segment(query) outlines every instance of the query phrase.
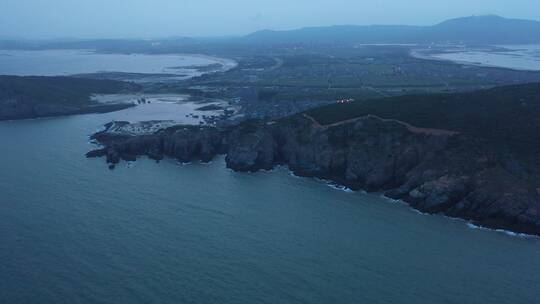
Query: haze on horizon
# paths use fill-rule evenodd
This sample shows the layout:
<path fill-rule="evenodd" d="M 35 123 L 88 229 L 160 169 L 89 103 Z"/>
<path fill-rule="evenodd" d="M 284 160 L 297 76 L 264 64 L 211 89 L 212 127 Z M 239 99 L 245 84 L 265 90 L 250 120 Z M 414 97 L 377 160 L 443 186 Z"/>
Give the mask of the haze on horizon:
<path fill-rule="evenodd" d="M 0 0 L 0 37 L 35 39 L 70 38 L 153 38 L 183 36 L 215 36 L 242 35 L 262 29 L 284 30 L 309 26 L 322 26 L 347 24 L 364 25 L 375 24 L 430 25 L 452 18 L 475 15 L 494 14 L 512 18 L 540 20 L 540 2 L 536 0 L 513 0 L 509 6 L 508 0 L 458 0 L 450 1 L 416 0 L 403 1 L 399 0 L 265 0 L 256 1 L 250 0 L 102 0 L 55 0 L 53 5 L 50 0 Z"/>

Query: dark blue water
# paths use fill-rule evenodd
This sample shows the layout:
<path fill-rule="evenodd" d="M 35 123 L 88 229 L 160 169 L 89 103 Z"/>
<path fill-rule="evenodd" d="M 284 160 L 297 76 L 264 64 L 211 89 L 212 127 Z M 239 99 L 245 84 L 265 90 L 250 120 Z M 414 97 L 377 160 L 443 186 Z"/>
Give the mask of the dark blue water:
<path fill-rule="evenodd" d="M 129 54 L 96 53 L 85 50 L 63 50 L 38 50 L 34 51 L 18 50 L 0 50 L 0 75 L 35 76 L 51 76 L 81 74 L 104 72 L 114 72 L 160 74 L 160 73 L 193 76 L 198 76 L 202 74 L 189 67 L 202 66 L 219 63 L 223 65 L 223 69 L 229 69 L 237 65 L 233 60 L 197 55 L 183 55 L 169 54 L 163 55 Z"/>
<path fill-rule="evenodd" d="M 540 71 L 540 45 L 503 45 L 497 47 L 505 49 L 505 51 L 498 50 L 493 52 L 492 47 L 473 47 L 460 49 L 452 48 L 441 50 L 441 53 L 424 56 L 420 55 L 420 57 L 425 59 L 446 60 L 462 64 L 466 64 L 482 66 L 506 68 L 518 70 Z"/>
<path fill-rule="evenodd" d="M 226 169 L 221 159 L 209 165 L 179 165 L 171 160 L 157 164 L 144 158 L 129 167 L 124 163 L 117 170 L 108 171 L 102 159 L 85 159 L 83 154 L 92 148 L 86 136 L 118 113 L 0 123 L 0 303 L 513 303 L 540 303 L 540 239 L 510 236 L 503 233 L 469 228 L 466 223 L 437 216 L 421 215 L 400 204 L 390 202 L 377 196 L 335 190 L 316 180 L 291 177 L 286 170 L 252 174 L 235 173 Z"/>

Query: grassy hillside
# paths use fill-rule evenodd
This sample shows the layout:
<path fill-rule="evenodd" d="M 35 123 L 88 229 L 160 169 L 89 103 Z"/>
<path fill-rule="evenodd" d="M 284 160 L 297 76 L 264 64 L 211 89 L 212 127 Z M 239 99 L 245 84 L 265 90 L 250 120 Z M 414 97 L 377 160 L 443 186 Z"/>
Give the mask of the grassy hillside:
<path fill-rule="evenodd" d="M 372 114 L 385 118 L 398 119 L 419 127 L 444 129 L 457 131 L 486 139 L 493 143 L 514 149 L 527 149 L 531 151 L 540 151 L 540 84 L 526 84 L 513 86 L 498 87 L 493 89 L 468 93 L 416 95 L 396 97 L 332 105 L 312 110 L 307 113 L 323 124 L 329 124 L 365 115 Z"/>

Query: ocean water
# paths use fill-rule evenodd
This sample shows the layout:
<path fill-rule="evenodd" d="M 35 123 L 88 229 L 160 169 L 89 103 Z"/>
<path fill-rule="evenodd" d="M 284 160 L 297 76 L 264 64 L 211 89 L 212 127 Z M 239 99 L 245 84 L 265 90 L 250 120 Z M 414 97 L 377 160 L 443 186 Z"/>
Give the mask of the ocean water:
<path fill-rule="evenodd" d="M 206 111 L 198 109 L 205 106 L 214 105 L 228 107 L 228 103 L 220 101 L 214 102 L 201 102 L 189 101 L 189 95 L 163 94 L 110 94 L 108 95 L 99 95 L 93 96 L 94 100 L 101 103 L 127 103 L 136 104 L 139 99 L 143 98 L 149 103 L 139 104 L 135 107 L 124 110 L 119 112 L 111 113 L 113 119 L 117 121 L 129 121 L 133 122 L 161 120 L 162 121 L 172 121 L 183 124 L 199 125 L 199 122 L 204 122 L 203 116 L 220 116 L 224 111 L 216 110 L 210 110 Z"/>
<path fill-rule="evenodd" d="M 176 75 L 197 76 L 202 73 L 189 68 L 195 66 L 203 66 L 217 63 L 222 64 L 225 70 L 236 66 L 236 62 L 227 59 L 196 55 L 179 55 L 175 54 L 165 55 L 130 54 L 105 54 L 84 50 L 40 50 L 36 51 L 16 50 L 0 50 L 0 75 L 33 76 L 62 76 L 80 74 L 86 74 L 102 72 L 116 72 L 150 74 L 169 74 Z"/>
<path fill-rule="evenodd" d="M 485 66 L 506 68 L 518 70 L 523 70 L 540 71 L 540 45 L 503 45 L 498 47 L 500 50 L 495 51 L 490 48 L 477 48 L 465 49 L 458 51 L 454 50 L 437 54 L 430 54 L 428 57 L 422 56 L 423 58 L 452 61 L 458 63 L 469 64 L 481 66 Z"/>
<path fill-rule="evenodd" d="M 0 123 L 0 292 L 0 303 L 430 303 L 495 303 L 530 304 L 540 302 L 540 238 L 519 237 L 482 229 L 471 229 L 465 222 L 438 216 L 421 215 L 404 205 L 386 200 L 375 194 L 351 193 L 330 187 L 322 181 L 292 177 L 285 168 L 251 174 L 233 172 L 225 168 L 223 158 L 208 164 L 179 165 L 173 160 L 165 160 L 158 164 L 145 158 L 131 164 L 123 163 L 114 171 L 108 170 L 103 159 L 86 159 L 83 154 L 93 148 L 87 137 L 104 123 L 126 116 L 126 111 L 106 114 L 74 116 Z"/>

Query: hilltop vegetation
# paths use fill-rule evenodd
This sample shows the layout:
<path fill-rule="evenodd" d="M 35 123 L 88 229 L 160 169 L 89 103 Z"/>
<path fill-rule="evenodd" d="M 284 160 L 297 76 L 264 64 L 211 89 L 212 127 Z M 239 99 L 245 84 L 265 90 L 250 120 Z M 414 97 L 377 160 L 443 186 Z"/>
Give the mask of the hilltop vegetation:
<path fill-rule="evenodd" d="M 526 149 L 530 152 L 540 151 L 540 90 L 540 83 L 499 87 L 491 89 L 466 93 L 448 94 L 428 94 L 403 96 L 354 102 L 346 104 L 335 104 L 306 112 L 320 123 L 326 125 L 370 114 L 389 119 L 397 119 L 419 127 L 451 130 L 486 139 L 501 146 L 516 149 Z"/>
<path fill-rule="evenodd" d="M 254 109 L 252 118 L 271 116 L 267 112 L 279 114 L 279 110 L 291 104 L 301 104 L 312 107 L 342 99 L 368 100 L 372 99 L 404 95 L 431 93 L 451 93 L 477 90 L 503 85 L 540 82 L 540 72 L 532 71 L 522 71 L 499 68 L 460 65 L 450 62 L 420 59 L 410 56 L 411 48 L 406 46 L 360 46 L 355 48 L 338 48 L 333 49 L 310 47 L 295 49 L 284 47 L 276 50 L 275 54 L 240 57 L 238 68 L 223 73 L 209 74 L 189 80 L 180 85 L 189 88 L 206 88 L 210 91 L 219 92 L 233 98 L 241 98 L 244 109 Z"/>
<path fill-rule="evenodd" d="M 101 105 L 97 104 L 90 99 L 93 94 L 108 94 L 139 90 L 138 86 L 129 83 L 118 81 L 88 79 L 68 77 L 32 77 L 0 76 L 0 120 L 7 119 L 33 118 L 37 117 L 94 112 L 104 112 L 121 108 L 127 105 Z"/>
<path fill-rule="evenodd" d="M 35 100 L 39 100 L 46 103 L 75 105 L 91 103 L 90 96 L 97 93 L 104 94 L 109 94 L 116 93 L 121 91 L 135 88 L 135 86 L 121 81 L 98 80 L 69 77 L 34 77 L 0 76 L 0 99 L 15 98 L 22 98 Z"/>
<path fill-rule="evenodd" d="M 540 166 L 538 162 L 540 115 L 540 84 L 530 84 L 469 93 L 406 96 L 333 105 L 276 120 L 249 120 L 234 126 L 214 127 L 206 126 L 193 128 L 177 127 L 146 135 L 118 134 L 114 123 L 106 125 L 106 129 L 92 136 L 105 146 L 88 153 L 87 157 L 105 157 L 111 169 L 121 160 L 134 161 L 142 154 L 157 160 L 172 156 L 182 162 L 197 160 L 209 162 L 218 154 L 224 154 L 227 167 L 237 171 L 269 170 L 278 165 L 285 165 L 297 175 L 319 177 L 355 189 L 384 192 L 388 197 L 404 200 L 416 209 L 430 213 L 440 213 L 469 220 L 481 226 L 540 235 L 540 189 Z M 458 132 L 442 132 L 433 128 L 453 130 Z M 368 114 L 400 120 L 382 119 Z"/>

